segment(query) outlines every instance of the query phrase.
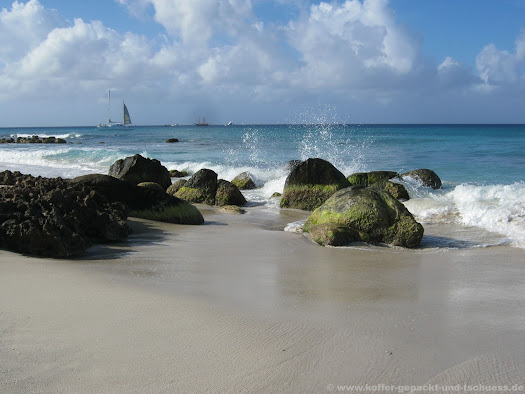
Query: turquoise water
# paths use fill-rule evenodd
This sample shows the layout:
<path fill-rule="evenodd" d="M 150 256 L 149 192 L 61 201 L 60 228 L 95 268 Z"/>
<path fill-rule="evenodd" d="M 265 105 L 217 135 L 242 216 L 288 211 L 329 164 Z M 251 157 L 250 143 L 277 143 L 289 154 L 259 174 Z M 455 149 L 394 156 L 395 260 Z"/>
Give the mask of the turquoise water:
<path fill-rule="evenodd" d="M 256 201 L 277 209 L 270 197 L 273 192 L 282 191 L 287 173 L 285 166 L 289 160 L 319 157 L 330 161 L 346 175 L 359 171 L 388 170 L 403 172 L 419 168 L 430 168 L 438 174 L 444 183 L 443 191 L 432 191 L 406 180 L 402 181 L 408 187 L 412 199 L 405 204 L 424 223 L 454 223 L 466 228 L 475 227 L 498 235 L 498 242 L 521 246 L 525 245 L 525 126 L 521 125 L 352 125 L 323 124 L 319 125 L 246 125 L 197 127 L 193 126 L 161 127 L 140 126 L 128 131 L 99 130 L 93 127 L 27 128 L 0 129 L 0 138 L 33 135 L 63 137 L 70 143 L 63 145 L 21 144 L 0 145 L 0 169 L 17 170 L 35 175 L 71 177 L 88 173 L 107 173 L 109 167 L 115 160 L 138 153 L 159 160 L 169 169 L 185 170 L 193 173 L 202 168 L 209 168 L 217 172 L 220 178 L 230 180 L 242 171 L 250 171 L 261 189 L 246 193 L 249 200 Z M 164 141 L 173 137 L 179 138 L 179 143 L 169 144 Z"/>

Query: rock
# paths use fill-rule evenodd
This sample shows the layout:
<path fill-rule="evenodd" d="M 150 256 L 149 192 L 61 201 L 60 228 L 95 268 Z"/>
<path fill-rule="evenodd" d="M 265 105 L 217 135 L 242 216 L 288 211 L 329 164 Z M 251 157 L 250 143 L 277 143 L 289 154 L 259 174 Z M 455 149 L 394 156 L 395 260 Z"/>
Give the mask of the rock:
<path fill-rule="evenodd" d="M 170 173 L 170 177 L 175 178 L 180 178 L 185 177 L 189 175 L 187 171 L 170 170 L 169 173 Z"/>
<path fill-rule="evenodd" d="M 295 160 L 291 160 L 286 164 L 285 169 L 291 172 L 294 169 L 301 163 L 302 163 L 302 161 L 297 159 L 293 159 Z"/>
<path fill-rule="evenodd" d="M 182 187 L 186 185 L 187 181 L 188 180 L 182 179 L 180 179 L 172 184 L 165 192 L 171 195 L 175 195 L 178 190 Z"/>
<path fill-rule="evenodd" d="M 360 240 L 359 233 L 355 230 L 343 225 L 335 223 L 325 223 L 323 224 L 315 225 L 308 230 L 313 240 L 317 243 L 323 246 L 345 246 L 353 242 Z"/>
<path fill-rule="evenodd" d="M 192 176 L 183 187 L 182 187 L 176 192 L 175 196 L 189 202 L 202 203 L 210 205 L 215 205 L 215 197 L 217 190 L 217 175 L 214 171 L 207 169 L 201 169 Z"/>
<path fill-rule="evenodd" d="M 152 182 L 142 182 L 137 185 L 139 187 L 143 187 L 157 190 L 161 192 L 165 192 L 163 188 L 158 183 Z"/>
<path fill-rule="evenodd" d="M 129 215 L 146 219 L 181 224 L 201 224 L 205 221 L 198 209 L 180 199 L 170 195 L 160 188 L 139 187 L 106 175 L 96 174 L 91 174 L 72 179 L 70 183 L 81 185 L 82 187 L 95 190 L 106 196 L 107 200 L 121 202 L 127 206 L 130 211 Z"/>
<path fill-rule="evenodd" d="M 322 159 L 314 158 L 310 158 L 296 166 L 287 177 L 281 202 L 281 207 L 286 207 L 307 210 L 313 210 L 321 205 L 334 193 L 340 189 L 350 186 L 349 182 L 342 173 L 338 170 L 330 163 Z"/>
<path fill-rule="evenodd" d="M 246 200 L 240 191 L 237 186 L 230 182 L 222 179 L 218 181 L 218 185 L 216 194 L 215 199 L 215 204 L 219 206 L 226 206 L 230 205 L 241 206 L 246 204 Z"/>
<path fill-rule="evenodd" d="M 281 197 L 282 195 L 282 194 L 278 192 L 274 192 L 271 196 L 270 198 L 272 198 Z"/>
<path fill-rule="evenodd" d="M 374 183 L 372 186 L 380 188 L 390 193 L 392 196 L 401 201 L 408 201 L 410 198 L 407 189 L 401 184 L 385 180 Z"/>
<path fill-rule="evenodd" d="M 175 143 L 180 141 L 176 138 L 170 138 L 166 140 L 166 143 Z"/>
<path fill-rule="evenodd" d="M 219 210 L 223 212 L 235 214 L 244 214 L 246 211 L 238 206 L 236 205 L 224 205 L 226 206 L 222 206 Z"/>
<path fill-rule="evenodd" d="M 118 160 L 112 164 L 109 170 L 109 175 L 136 185 L 142 182 L 157 182 L 165 191 L 171 184 L 171 178 L 168 171 L 158 160 L 145 158 L 137 154 L 133 156 Z"/>
<path fill-rule="evenodd" d="M 231 182 L 233 184 L 239 189 L 242 190 L 248 190 L 255 189 L 256 187 L 255 183 L 252 177 L 249 172 L 246 171 L 236 176 Z"/>
<path fill-rule="evenodd" d="M 95 242 L 114 242 L 126 239 L 130 230 L 126 223 L 126 208 L 122 203 L 108 201 L 103 194 L 80 185 L 72 184 L 60 178 L 43 178 L 4 171 L 0 176 L 3 183 L 10 183 L 8 187 L 0 188 L 0 245 L 4 248 L 32 255 L 60 258 L 70 257 L 81 253 Z"/>
<path fill-rule="evenodd" d="M 439 177 L 434 171 L 427 169 L 419 169 L 411 171 L 401 174 L 402 177 L 410 177 L 420 182 L 423 186 L 430 187 L 434 189 L 440 189 L 442 185 L 441 179 Z"/>
<path fill-rule="evenodd" d="M 423 227 L 413 217 L 406 207 L 386 191 L 374 187 L 352 186 L 338 191 L 321 206 L 314 211 L 307 220 L 304 227 L 304 231 L 308 232 L 315 226 L 322 224 L 333 224 L 342 225 L 357 232 L 360 241 L 375 243 L 383 243 L 410 248 L 414 248 L 419 245 L 423 236 Z M 324 239 L 320 235 L 316 236 L 320 239 Z M 325 238 L 330 239 L 329 233 Z"/>
<path fill-rule="evenodd" d="M 17 137 L 17 139 L 9 138 L 8 139 L 4 138 L 0 139 L 0 144 L 5 143 L 16 143 L 20 144 L 27 143 L 43 143 L 47 144 L 54 143 L 61 143 L 59 144 L 67 143 L 65 139 L 59 138 L 53 137 L 55 136 L 45 137 L 41 138 L 35 135 L 34 135 L 30 137 Z"/>
<path fill-rule="evenodd" d="M 386 181 L 395 177 L 399 175 L 395 172 L 391 171 L 371 171 L 373 172 L 360 173 L 356 173 L 352 174 L 347 178 L 351 185 L 371 186 L 376 183 L 382 181 Z"/>

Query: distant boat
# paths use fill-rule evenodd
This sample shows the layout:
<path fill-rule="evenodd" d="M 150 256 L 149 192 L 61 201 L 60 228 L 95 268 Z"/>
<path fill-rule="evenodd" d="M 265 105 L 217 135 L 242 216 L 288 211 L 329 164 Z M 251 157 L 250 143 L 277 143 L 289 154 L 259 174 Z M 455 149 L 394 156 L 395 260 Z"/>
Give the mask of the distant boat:
<path fill-rule="evenodd" d="M 96 128 L 102 129 L 109 128 L 113 129 L 130 130 L 134 130 L 131 126 L 131 120 L 129 112 L 123 100 L 123 122 L 115 122 L 111 121 L 110 117 L 111 95 L 110 90 L 108 90 L 108 122 L 104 124 L 99 124 Z"/>
<path fill-rule="evenodd" d="M 227 126 L 231 126 L 234 124 L 232 123 L 234 122 L 230 121 L 226 124 L 224 125 Z"/>
<path fill-rule="evenodd" d="M 206 120 L 206 117 L 203 117 L 202 120 L 202 122 L 199 118 L 197 122 L 198 123 L 194 123 L 195 126 L 208 126 L 208 124 Z"/>

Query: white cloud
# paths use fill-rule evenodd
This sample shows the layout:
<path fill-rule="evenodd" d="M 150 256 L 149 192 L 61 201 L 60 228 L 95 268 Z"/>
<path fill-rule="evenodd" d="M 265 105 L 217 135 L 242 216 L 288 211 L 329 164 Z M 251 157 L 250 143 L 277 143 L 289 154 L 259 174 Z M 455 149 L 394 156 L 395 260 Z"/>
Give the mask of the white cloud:
<path fill-rule="evenodd" d="M 499 51 L 494 44 L 490 44 L 484 47 L 480 53 L 476 58 L 476 67 L 481 78 L 485 83 L 490 85 L 515 84 L 523 80 L 524 75 L 523 68 L 525 65 L 525 30 L 522 30 L 516 41 L 516 49 L 514 53 L 509 53 L 507 50 Z"/>

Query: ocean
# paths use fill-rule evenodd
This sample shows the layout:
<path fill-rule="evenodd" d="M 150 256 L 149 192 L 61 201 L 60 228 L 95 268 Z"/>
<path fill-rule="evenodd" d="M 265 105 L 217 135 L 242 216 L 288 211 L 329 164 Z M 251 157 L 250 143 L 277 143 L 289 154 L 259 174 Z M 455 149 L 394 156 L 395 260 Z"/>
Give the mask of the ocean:
<path fill-rule="evenodd" d="M 426 168 L 434 170 L 444 183 L 441 190 L 433 190 L 423 187 L 410 179 L 399 180 L 408 188 L 411 199 L 404 204 L 425 227 L 440 227 L 443 236 L 425 236 L 421 247 L 428 249 L 466 248 L 502 245 L 525 248 L 525 125 L 344 125 L 326 122 L 316 124 L 207 126 L 136 126 L 131 130 L 100 130 L 94 127 L 0 128 L 0 138 L 37 135 L 61 137 L 67 140 L 68 144 L 0 144 L 0 168 L 34 175 L 69 178 L 90 173 L 107 173 L 110 165 L 118 159 L 137 154 L 160 160 L 168 169 L 186 170 L 191 174 L 203 168 L 213 169 L 221 179 L 230 180 L 243 171 L 249 171 L 255 179 L 259 189 L 243 192 L 250 204 L 272 212 L 279 210 L 278 199 L 269 197 L 275 192 L 282 192 L 287 174 L 286 163 L 291 160 L 318 157 L 328 160 L 347 176 L 355 172 L 390 170 L 402 173 L 413 169 Z M 165 143 L 166 138 L 179 138 L 179 143 Z"/>

